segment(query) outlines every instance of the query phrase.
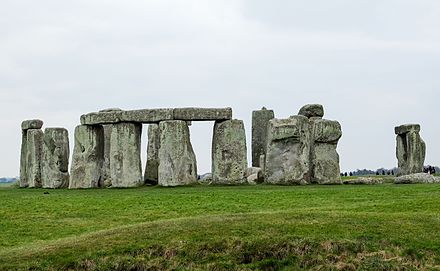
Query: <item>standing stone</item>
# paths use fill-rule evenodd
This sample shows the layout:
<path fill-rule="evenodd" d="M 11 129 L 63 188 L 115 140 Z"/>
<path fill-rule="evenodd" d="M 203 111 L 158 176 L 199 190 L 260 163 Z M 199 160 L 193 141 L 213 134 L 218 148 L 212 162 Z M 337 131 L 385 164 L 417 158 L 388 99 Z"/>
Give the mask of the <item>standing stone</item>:
<path fill-rule="evenodd" d="M 26 171 L 27 177 L 28 187 L 33 188 L 38 188 L 42 187 L 41 174 L 41 168 L 42 150 L 44 133 L 39 129 L 31 129 L 27 131 L 27 156 L 26 163 L 27 167 Z"/>
<path fill-rule="evenodd" d="M 147 160 L 144 177 L 144 182 L 147 184 L 154 185 L 158 184 L 158 174 L 159 160 L 160 138 L 160 130 L 158 124 L 150 124 L 148 127 L 148 135 L 147 156 Z"/>
<path fill-rule="evenodd" d="M 267 132 L 269 121 L 274 118 L 274 110 L 267 110 L 264 106 L 261 110 L 257 110 L 252 112 L 252 167 L 261 167 L 260 162 L 260 156 L 266 154 L 267 140 Z"/>
<path fill-rule="evenodd" d="M 111 125 L 110 146 L 110 176 L 112 183 L 112 187 L 135 187 L 143 184 L 142 177 L 141 160 L 140 156 L 141 148 L 141 139 L 142 125 L 133 123 L 119 123 Z"/>
<path fill-rule="evenodd" d="M 246 136 L 243 121 L 239 120 L 227 120 L 229 121 L 216 122 L 214 126 L 212 149 L 212 171 L 213 179 L 212 183 L 217 184 L 239 184 L 246 183 L 247 159 Z"/>
<path fill-rule="evenodd" d="M 78 125 L 75 130 L 75 142 L 72 160 L 71 171 L 70 170 L 71 175 L 69 185 L 69 189 L 103 187 L 102 169 L 104 157 L 104 138 L 102 125 L 92 126 Z"/>
<path fill-rule="evenodd" d="M 313 134 L 312 139 L 313 141 L 311 154 L 312 182 L 320 184 L 341 184 L 342 182 L 340 175 L 339 156 L 336 150 L 338 142 L 342 135 L 341 125 L 336 121 L 312 118 L 309 122 L 313 128 Z"/>
<path fill-rule="evenodd" d="M 43 125 L 43 121 L 36 119 L 32 120 L 26 120 L 21 123 L 22 137 L 21 149 L 20 166 L 20 172 L 19 187 L 27 187 L 29 186 L 28 175 L 27 171 L 28 167 L 27 161 L 28 159 L 28 145 L 27 147 L 28 141 L 27 132 L 31 129 L 41 129 Z"/>
<path fill-rule="evenodd" d="M 292 184 L 307 184 L 310 180 L 310 141 L 309 122 L 306 116 L 293 116 L 287 119 L 273 119 L 269 121 L 266 159 L 265 168 L 265 182 L 273 184 L 291 185 Z"/>
<path fill-rule="evenodd" d="M 41 167 L 42 167 L 41 174 L 42 184 L 43 188 L 66 188 L 69 183 L 69 175 L 68 171 L 69 157 L 69 144 L 68 131 L 63 128 L 46 128 L 44 133 L 42 158 Z"/>
<path fill-rule="evenodd" d="M 298 116 L 299 115 L 305 116 L 308 118 L 322 118 L 324 115 L 324 109 L 322 105 L 318 104 L 309 104 L 304 106 L 299 110 Z"/>
<path fill-rule="evenodd" d="M 425 143 L 421 138 L 419 133 L 420 131 L 420 125 L 416 124 L 408 124 L 395 127 L 395 133 L 397 136 L 396 140 L 397 142 L 396 150 L 396 154 L 398 161 L 398 169 L 397 176 L 401 176 L 406 175 L 423 172 L 423 169 L 426 151 L 426 147 Z"/>
<path fill-rule="evenodd" d="M 160 135 L 159 161 L 158 174 L 158 183 L 162 186 L 172 186 L 185 185 L 197 183 L 197 170 L 196 157 L 190 141 L 190 135 L 188 126 L 185 121 L 164 121 L 159 123 Z"/>

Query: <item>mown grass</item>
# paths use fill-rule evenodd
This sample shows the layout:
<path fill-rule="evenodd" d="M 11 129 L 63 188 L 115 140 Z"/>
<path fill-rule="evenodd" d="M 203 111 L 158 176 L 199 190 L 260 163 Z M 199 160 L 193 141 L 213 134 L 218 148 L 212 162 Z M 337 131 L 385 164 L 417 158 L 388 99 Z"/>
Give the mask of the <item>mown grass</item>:
<path fill-rule="evenodd" d="M 149 187 L 134 189 L 75 190 L 49 190 L 0 188 L 0 270 L 252 270 L 294 270 L 299 269 L 334 270 L 440 270 L 440 185 L 399 185 L 386 184 L 374 186 L 306 186 L 290 187 L 268 186 L 246 186 L 212 187 L 203 186 L 172 188 Z"/>

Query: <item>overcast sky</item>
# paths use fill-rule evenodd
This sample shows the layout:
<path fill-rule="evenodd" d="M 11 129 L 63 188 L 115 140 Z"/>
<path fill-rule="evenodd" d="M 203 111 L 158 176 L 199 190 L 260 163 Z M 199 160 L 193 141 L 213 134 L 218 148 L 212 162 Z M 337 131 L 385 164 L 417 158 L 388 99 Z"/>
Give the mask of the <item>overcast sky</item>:
<path fill-rule="evenodd" d="M 326 109 L 325 118 L 339 120 L 344 132 L 338 147 L 343 171 L 365 168 L 392 167 L 396 166 L 394 126 L 406 123 L 421 123 L 421 135 L 427 145 L 426 164 L 440 165 L 440 127 L 439 123 L 440 79 L 440 0 L 294 0 L 278 1 L 244 0 L 219 1 L 213 0 L 133 0 L 129 1 L 93 0 L 62 1 L 58 0 L 2 0 L 0 6 L 0 176 L 18 176 L 21 134 L 20 124 L 23 119 L 36 118 L 44 119 L 45 127 L 67 127 L 72 136 L 81 114 L 111 107 L 127 109 L 194 106 L 199 107 L 233 107 L 234 118 L 245 120 L 248 137 L 248 148 L 250 153 L 251 111 L 265 106 L 274 110 L 277 118 L 284 118 L 297 113 L 301 106 L 308 103 L 322 103 Z M 199 165 L 199 173 L 210 172 L 212 123 L 206 122 L 191 126 L 191 134 Z M 146 146 L 146 134 L 142 142 Z"/>

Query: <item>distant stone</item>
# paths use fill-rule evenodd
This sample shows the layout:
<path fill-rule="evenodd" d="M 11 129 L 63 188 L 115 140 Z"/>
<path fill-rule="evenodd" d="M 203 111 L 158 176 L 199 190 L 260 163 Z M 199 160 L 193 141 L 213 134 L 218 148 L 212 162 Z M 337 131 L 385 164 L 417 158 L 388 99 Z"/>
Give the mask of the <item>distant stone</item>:
<path fill-rule="evenodd" d="M 382 178 L 364 177 L 357 177 L 359 178 L 352 179 L 345 181 L 344 180 L 344 184 L 357 185 L 370 185 L 383 184 L 384 180 Z"/>
<path fill-rule="evenodd" d="M 27 167 L 26 171 L 27 177 L 28 187 L 33 188 L 38 188 L 42 187 L 41 174 L 41 162 L 42 156 L 43 140 L 44 134 L 41 129 L 28 129 L 27 132 L 27 162 L 26 160 Z"/>
<path fill-rule="evenodd" d="M 147 159 L 144 177 L 144 182 L 147 184 L 154 185 L 158 184 L 158 174 L 159 160 L 160 138 L 160 130 L 158 124 L 149 124 L 148 129 L 148 136 L 147 155 Z"/>
<path fill-rule="evenodd" d="M 247 183 L 250 184 L 260 184 L 264 182 L 264 173 L 261 168 L 257 167 L 251 167 L 249 168 L 248 168 L 246 173 L 247 179 Z"/>
<path fill-rule="evenodd" d="M 44 134 L 41 167 L 41 176 L 43 188 L 50 188 L 55 189 L 68 187 L 69 181 L 69 174 L 68 170 L 69 164 L 69 142 L 68 131 L 63 128 L 46 128 Z"/>
<path fill-rule="evenodd" d="M 322 105 L 318 104 L 310 104 L 303 106 L 299 111 L 298 115 L 306 116 L 308 118 L 316 117 L 321 118 L 324 116 L 324 109 Z"/>
<path fill-rule="evenodd" d="M 215 121 L 230 120 L 232 117 L 232 108 L 175 108 L 173 114 L 174 120 L 197 121 Z"/>
<path fill-rule="evenodd" d="M 122 109 L 118 108 L 109 108 L 101 110 L 100 109 L 99 113 L 103 113 L 116 112 L 123 111 Z"/>
<path fill-rule="evenodd" d="M 211 173 L 207 173 L 205 174 L 200 176 L 198 182 L 201 184 L 208 185 L 212 184 L 212 175 Z"/>
<path fill-rule="evenodd" d="M 110 172 L 112 184 L 111 188 L 124 188 L 141 186 L 143 183 L 140 154 L 141 150 L 141 137 L 142 125 L 133 123 L 118 123 L 111 126 L 110 145 Z"/>
<path fill-rule="evenodd" d="M 70 173 L 71 175 L 69 185 L 69 189 L 104 187 L 104 180 L 102 176 L 102 171 L 104 159 L 104 134 L 102 126 L 92 126 L 78 125 L 75 130 L 75 142 Z"/>
<path fill-rule="evenodd" d="M 252 166 L 257 167 L 261 167 L 260 162 L 260 156 L 266 154 L 267 140 L 267 132 L 269 121 L 274 118 L 274 110 L 267 110 L 264 106 L 262 110 L 257 110 L 252 112 Z"/>
<path fill-rule="evenodd" d="M 28 187 L 29 184 L 27 178 L 27 151 L 28 153 L 27 144 L 27 130 L 22 130 L 21 152 L 20 155 L 20 176 L 18 182 L 18 184 L 20 188 L 24 188 Z"/>
<path fill-rule="evenodd" d="M 396 141 L 396 156 L 398 160 L 398 167 L 397 176 L 400 176 L 423 172 L 423 168 L 425 159 L 426 149 L 426 145 L 420 136 L 419 132 L 420 130 L 420 126 L 411 124 L 412 125 L 404 125 L 394 128 L 397 134 Z"/>
<path fill-rule="evenodd" d="M 25 131 L 25 130 L 34 129 L 41 129 L 43 125 L 43 121 L 41 120 L 36 119 L 32 120 L 27 120 L 23 121 L 21 125 L 21 129 Z"/>
<path fill-rule="evenodd" d="M 228 120 L 221 122 L 216 122 L 214 126 L 212 149 L 212 166 L 213 184 L 241 184 L 246 182 L 247 157 L 246 136 L 243 121 L 239 120 Z"/>
<path fill-rule="evenodd" d="M 159 123 L 160 135 L 159 162 L 158 173 L 158 184 L 162 186 L 174 186 L 194 184 L 197 183 L 197 168 L 196 157 L 190 141 L 190 135 L 188 126 L 185 121 L 164 121 Z"/>
<path fill-rule="evenodd" d="M 416 174 L 411 174 L 398 177 L 395 180 L 395 184 L 409 184 L 436 183 L 440 183 L 440 177 L 438 177 L 425 173 L 414 173 Z"/>
<path fill-rule="evenodd" d="M 395 127 L 395 134 L 397 135 L 401 135 L 410 132 L 416 132 L 416 133 L 420 132 L 421 129 L 419 124 L 407 124 L 403 125 Z"/>

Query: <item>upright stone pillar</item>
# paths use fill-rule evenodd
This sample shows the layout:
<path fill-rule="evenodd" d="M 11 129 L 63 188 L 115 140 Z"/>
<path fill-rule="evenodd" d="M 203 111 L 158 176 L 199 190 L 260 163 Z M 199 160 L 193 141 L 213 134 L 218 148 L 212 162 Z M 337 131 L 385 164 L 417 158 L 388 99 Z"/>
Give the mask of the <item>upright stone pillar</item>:
<path fill-rule="evenodd" d="M 141 139 L 142 125 L 133 123 L 117 123 L 112 125 L 111 129 L 110 144 L 110 176 L 112 183 L 112 187 L 134 187 L 143 185 L 140 153 L 141 151 Z"/>
<path fill-rule="evenodd" d="M 46 128 L 44 133 L 42 159 L 42 184 L 43 188 L 64 188 L 68 187 L 69 181 L 69 175 L 68 171 L 69 161 L 69 144 L 68 131 L 63 128 Z"/>
<path fill-rule="evenodd" d="M 263 167 L 260 164 L 260 159 L 261 155 L 266 155 L 267 139 L 267 132 L 269 121 L 274 118 L 274 110 L 267 110 L 264 106 L 261 110 L 253 111 L 252 114 L 252 167 Z"/>
<path fill-rule="evenodd" d="M 221 122 L 216 122 L 214 126 L 212 149 L 212 184 L 239 184 L 246 183 L 247 158 L 246 137 L 243 121 L 239 120 L 229 120 Z"/>
<path fill-rule="evenodd" d="M 27 175 L 28 187 L 33 188 L 38 188 L 42 187 L 41 172 L 41 164 L 42 154 L 43 140 L 44 134 L 41 129 L 31 129 L 27 131 L 27 146 L 26 173 Z"/>
<path fill-rule="evenodd" d="M 71 174 L 70 178 L 69 187 L 70 189 L 103 187 L 103 179 L 102 172 L 104 157 L 104 136 L 103 127 L 98 125 L 94 126 L 78 125 L 75 130 L 75 142 L 70 173 Z"/>
<path fill-rule="evenodd" d="M 33 146 L 28 147 L 28 130 L 40 130 L 43 125 L 43 121 L 39 120 L 26 120 L 21 123 L 22 137 L 21 149 L 20 166 L 20 174 L 19 187 L 28 187 L 29 185 L 28 167 L 28 163 L 29 155 L 28 157 L 29 148 L 33 149 Z M 41 152 L 40 155 L 41 157 Z"/>
<path fill-rule="evenodd" d="M 416 124 L 408 124 L 395 127 L 395 133 L 397 137 L 396 155 L 398 160 L 398 169 L 397 176 L 407 175 L 417 173 L 423 172 L 424 163 L 426 151 L 426 147 L 425 143 L 421 138 L 419 133 L 420 131 L 420 125 Z"/>
<path fill-rule="evenodd" d="M 310 180 L 310 141 L 309 122 L 307 117 L 303 116 L 293 116 L 287 119 L 273 119 L 269 121 L 267 148 L 265 168 L 265 182 L 272 184 L 290 185 L 295 184 L 307 184 Z"/>
<path fill-rule="evenodd" d="M 160 130 L 158 124 L 149 124 L 148 129 L 148 136 L 147 155 L 147 159 L 144 177 L 144 182 L 147 184 L 154 185 L 158 184 L 158 174 L 159 160 L 160 138 Z"/>
<path fill-rule="evenodd" d="M 164 121 L 159 123 L 160 133 L 159 164 L 158 171 L 158 183 L 162 186 L 172 186 L 185 185 L 197 183 L 197 168 L 196 157 L 190 141 L 190 135 L 188 126 L 185 121 L 180 121 L 175 120 L 171 121 Z"/>

